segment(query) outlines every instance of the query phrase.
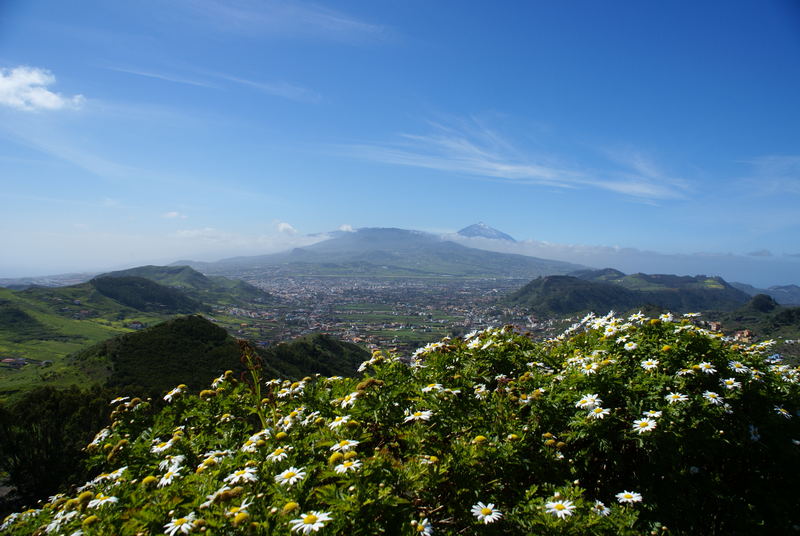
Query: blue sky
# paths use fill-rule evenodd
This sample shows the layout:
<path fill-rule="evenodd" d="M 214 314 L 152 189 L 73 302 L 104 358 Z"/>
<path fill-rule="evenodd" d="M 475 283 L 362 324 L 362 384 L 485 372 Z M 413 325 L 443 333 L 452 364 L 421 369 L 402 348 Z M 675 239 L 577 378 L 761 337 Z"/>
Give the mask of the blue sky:
<path fill-rule="evenodd" d="M 675 271 L 716 273 L 761 285 L 799 283 L 800 251 L 800 8 L 795 1 L 707 2 L 565 2 L 379 1 L 305 2 L 194 0 L 121 2 L 8 0 L 0 4 L 0 247 L 0 277 L 28 275 L 269 252 L 309 242 L 308 235 L 343 227 L 392 226 L 446 233 L 480 220 L 565 259 L 574 251 L 653 251 L 671 259 L 692 257 L 693 264 L 663 264 Z M 659 268 L 634 262 L 618 266 L 629 271 Z"/>

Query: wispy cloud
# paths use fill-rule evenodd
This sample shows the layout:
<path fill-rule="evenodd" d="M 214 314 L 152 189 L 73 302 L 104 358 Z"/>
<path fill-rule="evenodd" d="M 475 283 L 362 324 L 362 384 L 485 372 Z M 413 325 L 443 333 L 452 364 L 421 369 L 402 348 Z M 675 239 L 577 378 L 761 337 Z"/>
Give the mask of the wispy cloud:
<path fill-rule="evenodd" d="M 218 90 L 225 89 L 226 82 L 250 88 L 266 94 L 300 102 L 318 103 L 321 99 L 320 94 L 299 84 L 289 82 L 281 80 L 265 81 L 259 81 L 224 73 L 207 71 L 199 72 L 192 76 L 187 76 L 170 72 L 115 66 L 106 66 L 107 69 L 123 73 L 175 83 Z"/>
<path fill-rule="evenodd" d="M 110 66 L 105 68 L 113 71 L 166 81 L 182 84 L 210 88 L 216 88 L 219 87 L 207 81 L 192 79 L 168 73 L 148 71 L 131 68 Z"/>
<path fill-rule="evenodd" d="M 389 164 L 417 167 L 526 184 L 568 189 L 585 188 L 598 188 L 645 200 L 681 198 L 686 187 L 683 181 L 670 179 L 659 172 L 643 158 L 634 159 L 620 167 L 618 163 L 609 170 L 592 170 L 582 166 L 566 164 L 560 157 L 528 154 L 496 132 L 473 120 L 459 123 L 458 127 L 430 122 L 432 132 L 428 134 L 401 134 L 396 142 L 381 144 L 356 144 L 339 147 L 347 154 L 354 157 Z"/>
<path fill-rule="evenodd" d="M 213 73 L 212 76 L 261 91 L 267 94 L 301 102 L 317 103 L 321 100 L 321 96 L 316 92 L 300 85 L 283 81 L 267 82 L 255 81 L 240 77 L 218 73 Z"/>
<path fill-rule="evenodd" d="M 186 219 L 187 217 L 186 215 L 178 211 L 170 211 L 162 214 L 162 218 L 169 219 Z"/>
<path fill-rule="evenodd" d="M 28 111 L 57 110 L 67 108 L 76 108 L 81 106 L 85 99 L 82 95 L 67 96 L 51 91 L 46 87 L 56 83 L 56 78 L 50 71 L 41 68 L 25 66 L 19 66 L 12 69 L 0 69 L 0 104 L 19 110 Z"/>
<path fill-rule="evenodd" d="M 324 39 L 345 42 L 357 42 L 384 38 L 388 30 L 383 26 L 370 23 L 341 12 L 309 2 L 294 1 L 288 2 L 276 0 L 257 1 L 253 0 L 197 0 L 185 2 L 192 13 L 208 22 L 213 22 L 215 29 L 251 36 L 271 36 Z"/>
<path fill-rule="evenodd" d="M 767 155 L 743 161 L 743 163 L 750 165 L 752 169 L 748 177 L 744 178 L 740 182 L 750 193 L 758 195 L 767 195 L 800 194 L 800 155 Z"/>

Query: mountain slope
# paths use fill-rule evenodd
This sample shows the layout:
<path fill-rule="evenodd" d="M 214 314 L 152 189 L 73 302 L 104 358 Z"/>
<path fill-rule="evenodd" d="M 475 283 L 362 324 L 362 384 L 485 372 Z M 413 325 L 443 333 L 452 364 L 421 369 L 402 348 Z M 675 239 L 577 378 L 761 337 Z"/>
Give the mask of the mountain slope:
<path fill-rule="evenodd" d="M 755 296 L 759 294 L 765 294 L 770 296 L 777 302 L 782 305 L 800 305 L 800 286 L 796 285 L 788 285 L 772 286 L 766 289 L 757 288 L 751 285 L 732 281 L 731 285 L 751 296 Z"/>
<path fill-rule="evenodd" d="M 498 253 L 466 247 L 427 233 L 400 229 L 366 228 L 352 232 L 340 233 L 333 238 L 302 248 L 276 254 L 248 257 L 238 257 L 200 265 L 205 273 L 252 273 L 268 268 L 287 275 L 346 275 L 398 277 L 488 277 L 530 278 L 546 274 L 563 274 L 582 268 L 573 264 L 513 254 Z"/>

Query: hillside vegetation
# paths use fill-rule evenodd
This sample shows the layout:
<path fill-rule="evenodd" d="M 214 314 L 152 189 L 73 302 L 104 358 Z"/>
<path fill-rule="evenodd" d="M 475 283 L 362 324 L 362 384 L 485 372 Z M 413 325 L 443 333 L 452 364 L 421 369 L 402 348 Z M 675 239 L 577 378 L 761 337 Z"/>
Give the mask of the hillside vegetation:
<path fill-rule="evenodd" d="M 719 277 L 638 274 L 627 275 L 612 269 L 595 271 L 591 270 L 576 272 L 568 276 L 546 276 L 535 279 L 507 298 L 510 303 L 525 306 L 542 316 L 567 315 L 592 311 L 626 310 L 648 306 L 682 312 L 704 310 L 732 310 L 748 302 L 750 298 L 747 294 L 732 287 Z"/>
<path fill-rule="evenodd" d="M 511 535 L 788 534 L 796 520 L 797 496 L 790 491 L 800 477 L 799 371 L 771 355 L 770 344 L 735 345 L 685 319 L 666 314 L 652 320 L 636 314 L 627 319 L 589 316 L 556 339 L 538 344 L 507 329 L 491 329 L 433 343 L 415 353 L 410 362 L 378 351 L 360 367 L 363 378 L 309 377 L 296 381 L 267 380 L 250 352 L 247 382 L 230 373 L 221 375 L 198 394 L 181 385 L 165 394 L 166 408 L 141 399 L 112 401 L 112 422 L 87 445 L 97 475 L 68 493 L 52 497 L 40 507 L 7 516 L 0 529 L 17 535 L 49 534 L 120 535 L 201 533 L 219 535 L 248 534 L 507 534 Z"/>

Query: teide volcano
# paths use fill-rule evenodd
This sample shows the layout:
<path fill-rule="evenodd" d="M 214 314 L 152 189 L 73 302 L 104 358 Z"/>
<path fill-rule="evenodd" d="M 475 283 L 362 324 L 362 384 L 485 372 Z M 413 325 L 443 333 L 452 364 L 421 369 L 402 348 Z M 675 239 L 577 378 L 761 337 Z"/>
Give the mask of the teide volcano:
<path fill-rule="evenodd" d="M 374 277 L 455 277 L 478 278 L 489 277 L 512 278 L 529 278 L 549 274 L 565 274 L 580 268 L 574 264 L 514 254 L 497 253 L 463 246 L 429 233 L 393 228 L 364 228 L 351 232 L 338 232 L 331 238 L 309 246 L 275 254 L 227 259 L 214 263 L 199 263 L 180 261 L 181 264 L 189 264 L 206 273 L 229 274 L 254 274 L 261 270 L 287 275 Z"/>

